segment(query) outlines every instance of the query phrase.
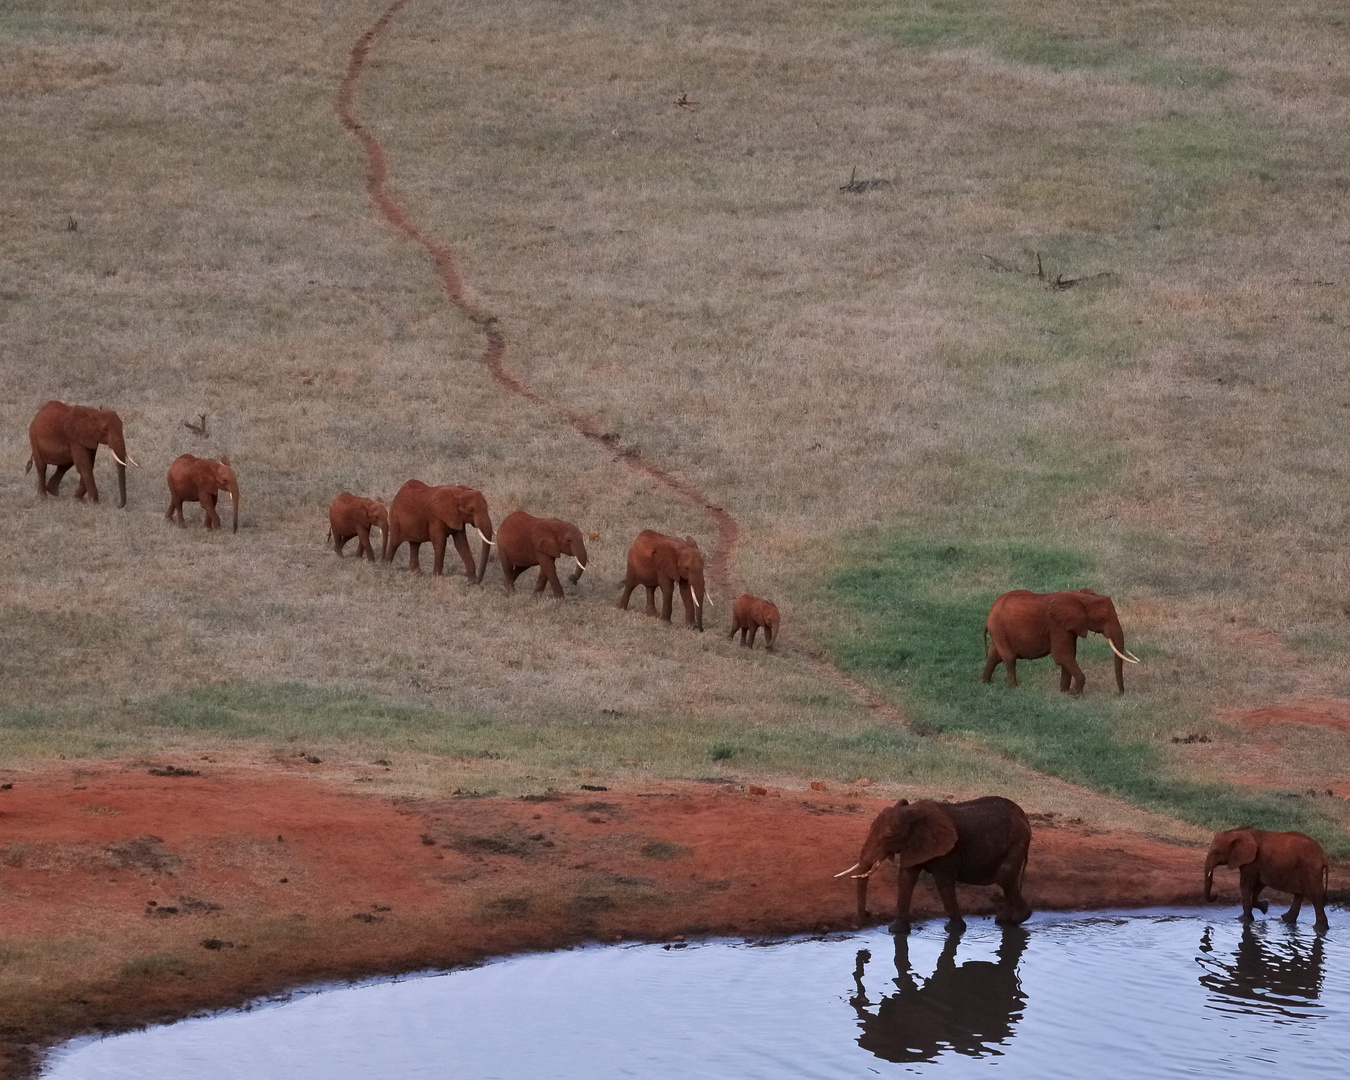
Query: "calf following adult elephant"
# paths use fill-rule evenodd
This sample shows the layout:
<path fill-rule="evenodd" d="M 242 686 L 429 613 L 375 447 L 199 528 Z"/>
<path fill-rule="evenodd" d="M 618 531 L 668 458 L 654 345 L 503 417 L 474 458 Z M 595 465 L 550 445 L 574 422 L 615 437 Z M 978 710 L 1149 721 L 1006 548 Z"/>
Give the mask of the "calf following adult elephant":
<path fill-rule="evenodd" d="M 382 500 L 366 498 L 343 492 L 331 501 L 329 513 L 330 533 L 336 554 L 341 557 L 346 543 L 354 537 L 358 538 L 358 557 L 377 561 L 370 539 L 370 529 L 379 528 L 382 535 L 382 555 L 389 536 L 389 518 L 387 508 Z"/>
<path fill-rule="evenodd" d="M 171 502 L 165 516 L 170 522 L 176 520 L 179 527 L 185 527 L 182 506 L 183 502 L 200 502 L 204 512 L 203 526 L 208 530 L 221 528 L 221 519 L 216 511 L 217 493 L 223 490 L 232 498 L 233 514 L 232 532 L 238 532 L 240 497 L 237 477 L 228 457 L 223 457 L 219 461 L 183 454 L 172 463 L 167 474 L 167 481 L 171 496 Z"/>
<path fill-rule="evenodd" d="M 1252 828 L 1240 828 L 1215 834 L 1205 862 L 1205 899 L 1212 902 L 1214 898 L 1212 890 L 1214 870 L 1222 864 L 1239 871 L 1239 885 L 1244 921 L 1253 919 L 1253 906 L 1259 906 L 1264 914 L 1268 909 L 1268 902 L 1260 899 L 1260 893 L 1266 888 L 1292 893 L 1293 903 L 1282 919 L 1288 924 L 1296 923 L 1304 897 L 1312 901 L 1316 914 L 1315 929 L 1325 930 L 1329 927 L 1324 908 L 1327 893 L 1328 863 L 1324 850 L 1313 838 L 1298 832 L 1273 832 Z"/>
<path fill-rule="evenodd" d="M 87 493 L 92 502 L 99 502 L 93 467 L 98 446 L 107 444 L 116 462 L 120 509 L 126 505 L 126 465 L 136 465 L 125 447 L 121 417 L 113 410 L 68 405 L 53 399 L 42 406 L 29 426 L 31 456 L 25 471 L 36 465 L 38 489 L 41 496 L 57 495 L 64 475 L 73 465 L 81 478 L 74 497 L 82 500 Z M 49 482 L 46 471 L 49 465 L 56 469 Z"/>
<path fill-rule="evenodd" d="M 1025 811 L 1005 797 L 989 796 L 965 802 L 941 803 L 925 800 L 911 804 L 905 798 L 880 812 L 870 827 L 857 863 L 837 876 L 851 875 L 857 882 L 857 917 L 860 924 L 866 921 L 866 899 L 869 879 L 885 860 L 895 858 L 899 866 L 897 914 L 892 927 L 896 933 L 908 933 L 912 893 L 922 871 L 931 873 L 948 918 L 947 930 L 964 930 L 955 884 L 1000 885 L 1004 894 L 1004 907 L 995 920 L 1002 924 L 1019 924 L 1032 914 L 1020 891 L 1032 833 Z"/>
<path fill-rule="evenodd" d="M 1005 593 L 996 599 L 987 617 L 985 633 L 991 640 L 980 681 L 988 683 L 999 662 L 1005 665 L 1007 686 L 1017 687 L 1016 665 L 1017 659 L 1037 659 L 1050 654 L 1061 669 L 1060 690 L 1078 696 L 1082 691 L 1086 678 L 1076 659 L 1077 638 L 1100 632 L 1105 637 L 1114 654 L 1115 676 L 1119 693 L 1124 693 L 1123 664 L 1141 662 L 1126 650 L 1123 632 L 1111 598 L 1087 589 L 1042 594 L 1021 590 Z"/>
<path fill-rule="evenodd" d="M 576 570 L 568 577 L 571 584 L 577 584 L 587 565 L 587 552 L 580 530 L 573 524 L 557 519 L 538 518 L 518 510 L 502 520 L 496 533 L 496 542 L 507 591 L 514 592 L 516 578 L 529 567 L 538 566 L 540 570 L 534 590 L 541 593 L 547 585 L 557 599 L 564 595 L 555 564 L 558 558 L 570 555 L 576 560 Z"/>
<path fill-rule="evenodd" d="M 646 614 L 656 615 L 655 592 L 659 588 L 663 595 L 662 620 L 671 621 L 674 592 L 678 589 L 685 608 L 686 625 L 703 631 L 703 609 L 707 601 L 702 554 L 692 536 L 681 539 L 645 529 L 630 546 L 623 594 L 618 603 L 619 608 L 626 609 L 633 590 L 640 585 L 647 589 Z"/>
<path fill-rule="evenodd" d="M 472 582 L 481 583 L 493 544 L 493 527 L 485 498 L 479 490 L 452 485 L 433 487 L 413 478 L 406 482 L 395 496 L 389 508 L 389 531 L 384 547 L 383 562 L 392 563 L 397 548 L 405 542 L 409 544 L 409 571 L 420 573 L 418 553 L 420 544 L 429 541 L 433 547 L 433 575 L 442 575 L 447 537 L 451 537 Z M 481 564 L 477 568 L 465 533 L 470 525 L 478 531 L 483 540 Z"/>
<path fill-rule="evenodd" d="M 766 650 L 772 651 L 780 622 L 780 612 L 773 603 L 746 593 L 735 599 L 732 611 L 732 626 L 727 640 L 733 640 L 738 630 L 741 636 L 741 645 L 753 648 L 757 631 L 763 627 L 765 634 Z"/>

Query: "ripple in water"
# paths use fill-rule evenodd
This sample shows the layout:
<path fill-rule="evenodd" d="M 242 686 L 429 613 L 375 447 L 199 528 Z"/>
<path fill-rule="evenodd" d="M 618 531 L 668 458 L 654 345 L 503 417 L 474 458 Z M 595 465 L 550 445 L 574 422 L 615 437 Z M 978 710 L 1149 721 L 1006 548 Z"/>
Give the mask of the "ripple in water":
<path fill-rule="evenodd" d="M 923 1076 L 1012 1078 L 1323 1077 L 1350 1076 L 1350 919 L 1335 911 L 1329 935 L 1288 928 L 1274 918 L 1243 928 L 1233 909 L 1203 911 L 1100 916 L 1039 916 L 1021 928 L 1004 929 L 976 920 L 961 938 L 946 936 L 937 920 L 898 940 L 883 931 L 776 943 L 715 942 L 674 948 L 655 945 L 592 948 L 509 959 L 471 970 L 329 990 L 233 1013 L 70 1046 L 52 1058 L 48 1080 L 269 1080 L 354 1080 L 359 1077 L 563 1080 L 605 1078 L 748 1080 Z"/>

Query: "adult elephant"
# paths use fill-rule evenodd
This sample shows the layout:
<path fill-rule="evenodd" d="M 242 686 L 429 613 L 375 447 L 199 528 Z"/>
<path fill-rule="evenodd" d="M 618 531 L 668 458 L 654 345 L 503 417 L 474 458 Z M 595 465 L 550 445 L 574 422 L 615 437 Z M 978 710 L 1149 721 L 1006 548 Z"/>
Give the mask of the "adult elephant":
<path fill-rule="evenodd" d="M 693 537 L 678 538 L 658 533 L 653 530 L 643 530 L 628 550 L 624 590 L 617 607 L 626 610 L 633 590 L 640 585 L 647 589 L 646 615 L 656 615 L 655 594 L 658 588 L 663 593 L 662 619 L 671 622 L 674 592 L 678 589 L 685 608 L 686 624 L 703 632 L 703 608 L 707 601 L 702 554 Z"/>
<path fill-rule="evenodd" d="M 1292 926 L 1296 922 L 1305 896 L 1312 901 L 1316 913 L 1315 930 L 1324 931 L 1330 927 L 1324 909 L 1327 894 L 1328 862 L 1324 851 L 1315 839 L 1298 832 L 1273 832 L 1247 827 L 1215 833 L 1205 863 L 1205 899 L 1215 901 L 1212 890 L 1214 870 L 1221 864 L 1238 870 L 1244 922 L 1252 920 L 1254 905 L 1266 913 L 1270 904 L 1259 897 L 1263 889 L 1269 888 L 1293 894 L 1293 904 L 1281 919 Z"/>
<path fill-rule="evenodd" d="M 433 575 L 443 575 L 447 537 L 453 537 L 454 545 L 464 564 L 468 578 L 475 583 L 481 583 L 490 556 L 494 532 L 485 498 L 479 490 L 455 485 L 431 486 L 415 479 L 405 482 L 389 506 L 389 531 L 384 545 L 383 562 L 391 563 L 399 546 L 406 542 L 409 546 L 409 571 L 420 574 L 419 544 L 430 541 L 433 547 Z M 481 565 L 476 567 L 466 534 L 468 526 L 474 527 L 483 539 Z"/>
<path fill-rule="evenodd" d="M 996 599 L 986 619 L 985 638 L 991 640 L 980 681 L 988 683 L 1000 661 L 1005 665 L 1007 686 L 1017 687 L 1016 665 L 1017 659 L 1037 659 L 1050 654 L 1061 669 L 1060 690 L 1076 696 L 1082 692 L 1086 677 L 1076 660 L 1077 639 L 1092 633 L 1103 634 L 1114 653 L 1115 677 L 1119 693 L 1124 693 L 1123 664 L 1141 662 L 1126 650 L 1123 632 L 1111 598 L 1086 589 L 1041 594 L 1023 590 L 1005 593 Z"/>
<path fill-rule="evenodd" d="M 233 508 L 232 532 L 238 533 L 240 495 L 236 473 L 228 457 L 223 457 L 219 461 L 183 454 L 172 463 L 167 474 L 167 481 L 171 496 L 171 502 L 165 516 L 170 521 L 176 520 L 179 527 L 185 527 L 182 506 L 184 502 L 199 502 L 204 512 L 203 526 L 209 530 L 221 528 L 221 519 L 216 511 L 217 493 L 223 490 L 231 497 Z"/>
<path fill-rule="evenodd" d="M 502 520 L 496 534 L 496 544 L 507 591 L 514 592 L 516 578 L 527 569 L 538 565 L 539 571 L 534 592 L 542 592 L 547 585 L 555 597 L 561 599 L 564 595 L 555 564 L 558 558 L 569 555 L 576 559 L 576 569 L 568 580 L 575 586 L 585 570 L 588 557 L 582 534 L 576 525 L 557 519 L 539 518 L 518 510 Z"/>
<path fill-rule="evenodd" d="M 31 456 L 25 471 L 36 465 L 38 489 L 41 496 L 57 496 L 63 476 L 73 465 L 81 478 L 74 497 L 82 500 L 87 493 L 93 503 L 99 500 L 93 467 L 98 445 L 108 445 L 116 462 L 119 492 L 118 508 L 126 506 L 126 465 L 137 465 L 126 450 L 121 417 L 113 410 L 69 405 L 53 399 L 42 406 L 29 425 Z M 49 482 L 46 475 L 47 466 L 55 466 L 55 471 Z"/>
<path fill-rule="evenodd" d="M 866 901 L 869 879 L 885 860 L 895 858 L 899 866 L 897 916 L 891 927 L 897 934 L 908 933 L 912 893 L 922 871 L 931 873 L 948 918 L 947 931 L 958 932 L 966 928 L 956 897 L 955 884 L 1000 885 L 1005 902 L 995 921 L 1011 926 L 1025 921 L 1032 913 L 1020 891 L 1032 833 L 1026 813 L 1015 803 L 1002 797 L 989 796 L 961 803 L 942 803 L 926 800 L 911 804 L 904 799 L 878 813 L 870 828 L 857 864 L 835 876 L 853 875 L 857 882 L 857 917 L 860 925 L 867 920 Z"/>
<path fill-rule="evenodd" d="M 371 528 L 379 528 L 382 536 L 382 553 L 389 536 L 389 519 L 387 507 L 382 500 L 362 497 L 343 491 L 330 503 L 330 534 L 336 554 L 341 558 L 345 544 L 354 537 L 358 539 L 358 558 L 365 558 L 373 562 L 377 561 L 370 539 Z"/>

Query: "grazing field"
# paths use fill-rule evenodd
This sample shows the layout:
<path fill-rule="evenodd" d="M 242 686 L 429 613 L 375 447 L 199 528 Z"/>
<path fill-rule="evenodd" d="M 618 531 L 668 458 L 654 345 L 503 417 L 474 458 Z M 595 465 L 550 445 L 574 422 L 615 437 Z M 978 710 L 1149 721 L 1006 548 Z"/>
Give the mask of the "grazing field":
<path fill-rule="evenodd" d="M 456 252 L 475 298 L 501 321 L 510 369 L 540 392 L 705 490 L 741 523 L 732 593 L 714 593 L 711 627 L 725 626 L 736 590 L 773 597 L 785 614 L 777 657 L 614 610 L 628 541 L 646 526 L 714 541 L 709 518 L 581 438 L 561 416 L 503 391 L 480 362 L 481 334 L 446 302 L 428 258 L 371 209 L 362 154 L 333 112 L 349 50 L 383 2 L 9 0 L 0 11 L 0 214 L 0 542 L 8 553 L 0 583 L 0 758 L 106 757 L 237 743 L 331 757 L 432 755 L 427 788 L 522 791 L 580 776 L 878 779 L 922 791 L 1036 789 L 1025 764 L 1206 826 L 1230 814 L 1305 825 L 1340 848 L 1345 800 L 1247 795 L 1224 770 L 1249 734 L 1219 717 L 1285 700 L 1350 698 L 1350 557 L 1347 546 L 1350 391 L 1350 19 L 1326 4 L 1104 4 L 826 1 L 793 4 L 409 3 L 373 47 L 355 109 L 389 151 L 392 189 L 421 228 Z M 502 593 L 495 562 L 483 588 L 336 559 L 324 544 L 327 502 L 341 490 L 389 498 L 408 477 L 482 488 L 497 520 L 515 508 L 576 521 L 593 539 L 591 569 L 564 603 Z M 1087 698 L 1061 702 L 1049 661 L 1024 664 L 1022 689 L 978 686 L 982 611 L 999 591 L 1086 584 L 1115 596 L 1138 666 L 1123 702 L 1111 698 L 1105 648 L 1089 647 Z M 135 458 L 126 511 L 61 499 L 40 501 L 24 468 L 27 421 L 49 397 L 119 409 Z M 164 471 L 180 452 L 232 458 L 243 490 L 238 536 L 169 526 Z M 808 659 L 821 648 L 895 701 L 914 722 L 904 731 L 861 706 Z"/>

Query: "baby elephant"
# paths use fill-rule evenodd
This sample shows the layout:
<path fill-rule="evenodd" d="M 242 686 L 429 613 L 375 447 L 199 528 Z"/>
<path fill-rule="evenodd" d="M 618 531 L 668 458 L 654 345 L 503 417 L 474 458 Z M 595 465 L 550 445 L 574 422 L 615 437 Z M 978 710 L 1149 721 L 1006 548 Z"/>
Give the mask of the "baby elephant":
<path fill-rule="evenodd" d="M 1298 832 L 1270 832 L 1253 828 L 1241 828 L 1215 834 L 1205 864 L 1205 898 L 1213 903 L 1212 885 L 1214 869 L 1222 864 L 1238 870 L 1244 922 L 1252 920 L 1254 905 L 1266 914 L 1269 903 L 1259 897 L 1266 887 L 1293 894 L 1293 903 L 1282 919 L 1291 926 L 1296 922 L 1304 897 L 1311 899 L 1316 912 L 1315 930 L 1326 931 L 1329 927 L 1324 908 L 1327 893 L 1328 861 L 1323 849 L 1313 838 Z"/>
<path fill-rule="evenodd" d="M 354 537 L 358 538 L 358 557 L 377 561 L 370 539 L 370 529 L 379 528 L 382 536 L 382 550 L 388 539 L 389 523 L 387 508 L 382 500 L 366 498 L 343 492 L 332 501 L 329 512 L 330 532 L 336 554 L 341 557 L 346 543 Z"/>
<path fill-rule="evenodd" d="M 209 530 L 222 527 L 216 509 L 217 493 L 223 489 L 230 495 L 233 505 L 233 522 L 232 531 L 237 533 L 239 516 L 240 498 L 237 477 L 227 456 L 218 461 L 183 454 L 172 463 L 166 476 L 171 496 L 171 503 L 165 517 L 172 522 L 176 517 L 179 527 L 185 527 L 182 508 L 184 502 L 199 502 L 204 509 L 204 527 Z"/>
<path fill-rule="evenodd" d="M 746 593 L 737 597 L 732 610 L 732 626 L 727 639 L 733 639 L 739 630 L 741 637 L 741 645 L 753 648 L 757 632 L 762 627 L 765 633 L 766 649 L 773 652 L 775 638 L 779 634 L 780 612 L 773 603 Z"/>

